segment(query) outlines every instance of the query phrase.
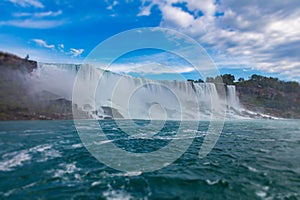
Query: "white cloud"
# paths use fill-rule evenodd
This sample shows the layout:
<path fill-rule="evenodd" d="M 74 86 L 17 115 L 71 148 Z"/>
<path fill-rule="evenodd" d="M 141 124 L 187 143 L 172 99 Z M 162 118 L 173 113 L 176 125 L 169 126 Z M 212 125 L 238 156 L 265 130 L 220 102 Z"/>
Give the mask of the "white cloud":
<path fill-rule="evenodd" d="M 118 1 L 114 0 L 110 5 L 108 5 L 106 9 L 108 10 L 112 10 L 117 4 L 118 6 Z"/>
<path fill-rule="evenodd" d="M 50 11 L 38 12 L 18 12 L 12 13 L 13 19 L 6 20 L 4 21 L 0 21 L 0 26 L 12 26 L 22 28 L 44 29 L 52 28 L 55 27 L 63 25 L 68 21 L 64 19 L 56 19 L 56 17 L 61 15 L 63 13 L 62 10 L 53 11 L 49 10 Z M 36 0 L 7 0 L 23 7 L 27 7 L 32 6 L 38 8 L 43 8 L 44 6 L 40 1 Z"/>
<path fill-rule="evenodd" d="M 0 21 L 0 26 L 13 26 L 23 28 L 44 29 L 52 28 L 55 27 L 63 25 L 68 22 L 64 19 L 56 19 L 54 18 L 62 14 L 62 13 L 61 9 L 57 11 L 37 12 L 29 12 L 13 13 L 13 16 L 17 18 L 12 20 Z"/>
<path fill-rule="evenodd" d="M 32 41 L 39 46 L 48 49 L 56 50 L 53 52 L 58 53 L 60 53 L 62 55 L 67 55 L 73 57 L 80 57 L 80 56 L 84 51 L 84 49 L 80 49 L 70 48 L 70 51 L 65 51 L 65 45 L 63 44 L 48 44 L 45 40 L 41 39 L 34 39 L 30 40 Z"/>
<path fill-rule="evenodd" d="M 84 49 L 80 49 L 70 48 L 70 54 L 71 52 L 72 56 L 77 57 L 81 55 L 84 51 Z"/>
<path fill-rule="evenodd" d="M 163 13 L 163 17 L 164 23 L 170 23 L 180 27 L 186 28 L 192 25 L 193 21 L 194 21 L 194 17 L 190 14 L 186 12 L 185 12 L 180 8 L 171 6 L 171 5 L 166 4 L 161 6 L 161 10 Z"/>
<path fill-rule="evenodd" d="M 10 2 L 20 6 L 23 7 L 32 7 L 30 6 L 34 7 L 39 8 L 44 8 L 44 6 L 40 1 L 36 0 L 9 0 Z"/>
<path fill-rule="evenodd" d="M 64 20 L 45 20 L 39 19 L 41 20 L 31 19 L 26 19 L 24 20 L 16 20 L 0 21 L 0 26 L 12 26 L 24 28 L 44 29 L 52 28 L 55 27 L 60 26 L 66 23 L 66 21 Z"/>
<path fill-rule="evenodd" d="M 141 63 L 125 63 L 119 64 L 121 63 L 116 64 L 112 64 L 109 69 L 111 71 L 119 73 L 137 73 L 141 75 L 161 74 L 178 74 L 191 72 L 195 71 L 195 68 L 188 66 L 178 65 L 180 66 L 170 66 L 164 65 L 157 63 L 147 62 L 143 62 Z"/>
<path fill-rule="evenodd" d="M 35 39 L 31 40 L 33 41 L 40 46 L 43 47 L 50 49 L 54 49 L 55 47 L 55 45 L 51 45 L 47 44 L 47 42 L 41 39 Z"/>
<path fill-rule="evenodd" d="M 215 14 L 216 9 L 215 0 L 207 0 L 203 1 L 195 0 L 189 0 L 187 6 L 189 9 L 190 10 L 196 12 L 200 11 L 203 12 L 204 16 L 212 19 L 211 16 L 212 18 Z"/>
<path fill-rule="evenodd" d="M 13 15 L 16 17 L 33 17 L 37 18 L 50 17 L 54 17 L 58 16 L 62 14 L 62 12 L 63 11 L 59 10 L 55 12 L 53 11 L 44 12 L 30 13 L 14 13 Z"/>
<path fill-rule="evenodd" d="M 151 15 L 151 9 L 155 4 L 159 8 L 162 14 L 162 19 L 160 26 L 174 29 L 190 35 L 201 43 L 207 49 L 213 50 L 214 54 L 212 56 L 218 63 L 222 63 L 223 67 L 239 67 L 248 63 L 252 68 L 269 72 L 281 73 L 290 77 L 299 77 L 300 61 L 300 56 L 295 52 L 300 52 L 300 12 L 299 8 L 300 4 L 298 0 L 281 1 L 277 0 L 264 2 L 264 6 L 261 6 L 262 2 L 258 0 L 248 1 L 242 1 L 230 0 L 217 3 L 213 0 L 200 1 L 198 0 L 153 0 L 155 1 L 145 0 L 142 5 L 148 4 L 148 6 L 142 6 L 138 15 Z M 236 58 L 228 61 L 223 60 L 224 56 L 228 58 Z M 185 9 L 181 9 L 176 3 L 185 6 Z M 216 16 L 216 12 L 224 14 Z M 198 14 L 203 12 L 203 16 Z M 220 57 L 223 59 L 221 62 Z"/>
<path fill-rule="evenodd" d="M 144 1 L 142 6 L 140 8 L 140 12 L 136 15 L 139 16 L 147 16 L 151 15 L 151 8 L 152 8 L 154 4 L 151 2 L 152 3 L 148 3 L 150 4 L 146 6 L 145 4 L 146 2 Z"/>
<path fill-rule="evenodd" d="M 176 75 L 176 77 L 183 73 L 188 73 L 197 71 L 191 64 L 182 58 L 178 55 L 168 52 L 164 51 L 160 51 L 156 53 L 148 54 L 146 50 L 138 54 L 134 54 L 128 57 L 120 57 L 112 63 L 109 66 L 108 70 L 119 73 L 122 73 L 132 75 L 139 75 L 143 77 L 162 74 L 173 76 Z M 101 68 L 108 66 L 108 63 L 99 63 L 92 61 L 88 63 Z"/>
<path fill-rule="evenodd" d="M 140 12 L 136 15 L 138 16 L 148 16 L 152 13 L 151 12 L 152 5 L 149 5 L 149 6 L 141 8 Z"/>

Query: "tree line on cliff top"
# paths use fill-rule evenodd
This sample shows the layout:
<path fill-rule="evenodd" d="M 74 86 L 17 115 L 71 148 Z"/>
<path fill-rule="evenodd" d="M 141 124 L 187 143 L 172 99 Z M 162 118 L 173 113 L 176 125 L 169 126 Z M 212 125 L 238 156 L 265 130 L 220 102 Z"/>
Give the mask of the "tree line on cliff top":
<path fill-rule="evenodd" d="M 244 87 L 249 86 L 249 87 L 253 86 L 260 87 L 267 87 L 285 91 L 288 92 L 300 92 L 300 86 L 298 82 L 294 81 L 287 81 L 279 80 L 278 78 L 262 76 L 260 75 L 254 74 L 247 80 L 243 79 L 245 78 L 239 78 L 236 82 L 235 76 L 231 74 L 225 74 L 214 77 L 207 77 L 205 81 L 201 80 L 203 79 L 193 80 L 189 79 L 188 81 L 191 81 L 195 83 L 207 82 L 208 83 L 223 83 L 226 85 L 235 85 Z"/>

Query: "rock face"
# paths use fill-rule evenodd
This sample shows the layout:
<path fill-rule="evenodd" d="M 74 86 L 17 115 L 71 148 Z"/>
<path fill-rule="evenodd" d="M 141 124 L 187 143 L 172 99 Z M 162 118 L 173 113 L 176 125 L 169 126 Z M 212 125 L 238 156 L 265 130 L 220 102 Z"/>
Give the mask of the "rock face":
<path fill-rule="evenodd" d="M 29 73 L 30 73 L 35 69 L 37 68 L 37 63 L 36 61 L 28 60 L 29 57 L 24 59 L 20 58 L 17 56 L 12 54 L 1 52 L 0 53 L 0 69 L 3 70 L 3 68 L 14 70 L 26 71 Z"/>
<path fill-rule="evenodd" d="M 220 82 L 219 79 L 222 79 L 222 82 L 226 85 L 235 85 L 240 102 L 246 109 L 256 112 L 273 116 L 281 118 L 300 118 L 300 86 L 298 82 L 292 81 L 282 81 L 272 77 L 267 77 L 255 74 L 250 77 L 248 81 L 243 78 L 239 78 L 237 82 L 234 82 L 235 78 L 232 74 L 224 74 L 224 75 L 218 76 L 214 78 L 212 77 L 207 77 L 205 82 L 214 82 L 212 83 Z"/>
<path fill-rule="evenodd" d="M 42 94 L 33 94 L 29 85 L 27 84 L 26 79 L 30 74 L 34 70 L 37 68 L 37 62 L 26 59 L 23 59 L 11 54 L 0 52 L 0 116 L 0 120 L 33 120 L 40 119 L 38 120 L 53 119 L 71 119 L 72 117 L 71 102 L 65 99 L 56 98 L 49 99 L 41 98 L 41 96 L 46 96 Z M 46 94 L 50 96 L 54 94 Z"/>
<path fill-rule="evenodd" d="M 244 106 L 246 108 L 250 110 L 259 112 L 282 118 L 300 118 L 300 85 L 296 82 L 288 82 L 280 81 L 275 78 L 259 76 L 259 79 L 249 79 L 251 80 L 236 83 L 236 87 L 240 101 Z"/>

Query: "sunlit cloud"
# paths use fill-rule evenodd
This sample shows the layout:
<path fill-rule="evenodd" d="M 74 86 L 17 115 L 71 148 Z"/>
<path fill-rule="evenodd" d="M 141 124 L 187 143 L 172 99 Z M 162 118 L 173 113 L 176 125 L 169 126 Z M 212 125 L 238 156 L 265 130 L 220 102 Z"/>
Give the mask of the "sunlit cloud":
<path fill-rule="evenodd" d="M 41 39 L 33 39 L 32 41 L 36 43 L 38 45 L 42 47 L 50 49 L 54 49 L 55 47 L 55 45 L 51 44 L 52 45 L 47 44 L 47 42 Z"/>
<path fill-rule="evenodd" d="M 84 51 L 84 49 L 80 49 L 70 48 L 70 54 L 71 52 L 72 56 L 77 57 L 81 55 Z"/>
<path fill-rule="evenodd" d="M 165 66 L 161 64 L 157 63 L 153 63 L 146 62 L 142 63 L 129 63 L 119 64 L 121 63 L 110 65 L 109 70 L 114 72 L 121 73 L 137 73 L 142 75 L 149 74 L 176 74 L 186 73 L 195 71 L 195 68 L 194 68 L 190 66 L 181 66 L 183 65 L 175 66 Z"/>
<path fill-rule="evenodd" d="M 45 29 L 57 27 L 62 25 L 66 23 L 66 21 L 64 20 L 42 20 L 30 19 L 26 19 L 24 20 L 16 20 L 0 21 L 0 26 L 12 26 L 22 28 L 42 29 Z"/>
<path fill-rule="evenodd" d="M 54 17 L 58 16 L 62 14 L 62 11 L 60 10 L 56 11 L 57 12 L 53 11 L 41 12 L 32 13 L 26 12 L 16 13 L 12 14 L 16 17 L 34 17 L 38 18 L 47 17 Z"/>
<path fill-rule="evenodd" d="M 111 10 L 120 3 L 117 2 L 119 1 L 114 0 L 111 4 L 106 7 L 107 10 Z"/>
<path fill-rule="evenodd" d="M 36 0 L 9 0 L 10 2 L 15 4 L 16 5 L 23 7 L 32 7 L 30 6 L 34 7 L 39 8 L 44 8 L 44 6 L 40 1 Z"/>
<path fill-rule="evenodd" d="M 269 2 L 264 6 L 260 6 L 260 1 L 253 1 L 243 2 L 230 0 L 217 3 L 213 0 L 202 1 L 194 0 L 187 1 L 177 0 L 159 0 L 149 1 L 147 0 L 142 3 L 147 6 L 141 6 L 140 11 L 136 16 L 151 15 L 151 9 L 154 5 L 161 11 L 162 17 L 160 24 L 161 27 L 171 28 L 185 33 L 199 41 L 207 49 L 212 51 L 211 55 L 221 67 L 238 68 L 247 65 L 250 67 L 267 72 L 274 72 L 296 76 L 296 71 L 300 68 L 299 61 L 299 56 L 295 52 L 300 52 L 300 9 L 299 11 L 300 2 L 295 0 L 287 1 L 276 1 Z M 235 58 L 227 60 L 223 58 Z"/>

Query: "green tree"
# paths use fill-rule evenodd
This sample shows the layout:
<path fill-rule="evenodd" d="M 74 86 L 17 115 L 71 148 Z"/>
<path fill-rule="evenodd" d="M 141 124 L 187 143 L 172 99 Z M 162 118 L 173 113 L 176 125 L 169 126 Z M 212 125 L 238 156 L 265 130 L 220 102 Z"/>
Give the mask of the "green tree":
<path fill-rule="evenodd" d="M 238 79 L 238 82 L 244 82 L 245 80 L 245 79 L 241 77 L 241 78 Z"/>
<path fill-rule="evenodd" d="M 255 81 L 260 81 L 264 79 L 264 77 L 260 75 L 254 74 L 253 74 L 250 79 L 250 80 Z"/>
<path fill-rule="evenodd" d="M 199 78 L 199 79 L 194 82 L 196 83 L 203 83 L 204 81 L 203 80 Z"/>
<path fill-rule="evenodd" d="M 234 83 L 235 78 L 234 75 L 229 74 L 225 74 L 221 76 L 223 81 L 226 85 L 233 85 Z"/>

